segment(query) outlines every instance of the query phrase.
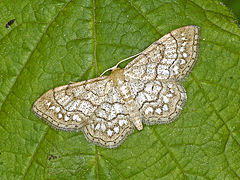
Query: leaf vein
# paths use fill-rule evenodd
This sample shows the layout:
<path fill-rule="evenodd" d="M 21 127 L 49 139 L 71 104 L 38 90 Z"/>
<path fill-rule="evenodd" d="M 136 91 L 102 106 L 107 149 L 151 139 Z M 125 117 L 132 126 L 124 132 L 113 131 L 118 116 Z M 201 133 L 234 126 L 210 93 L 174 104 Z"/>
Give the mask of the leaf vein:
<path fill-rule="evenodd" d="M 100 153 L 100 157 L 113 169 L 121 178 L 125 179 L 125 178 L 117 168 L 107 159 L 102 155 Z"/>
<path fill-rule="evenodd" d="M 25 179 L 26 176 L 28 171 L 29 170 L 31 166 L 35 156 L 38 151 L 38 150 L 43 142 L 49 131 L 49 127 L 48 126 L 46 131 L 47 132 L 45 132 L 40 140 L 40 141 L 37 145 L 35 149 L 32 154 L 30 161 L 28 163 L 23 175 L 22 179 Z"/>
<path fill-rule="evenodd" d="M 165 148 L 168 152 L 168 153 L 172 159 L 175 163 L 178 168 L 181 172 L 185 180 L 186 178 L 186 177 L 185 173 L 183 169 L 178 162 L 174 155 L 165 144 L 158 134 L 155 129 L 151 127 L 152 130 L 154 134 L 157 138 L 157 140 L 158 138 L 160 142 Z"/>
<path fill-rule="evenodd" d="M 152 23 L 144 14 L 141 10 L 140 10 L 129 0 L 124 0 L 127 1 L 132 8 L 145 19 L 148 24 L 159 34 L 162 36 L 162 35 L 158 30 Z"/>
<path fill-rule="evenodd" d="M 100 70 L 98 70 L 97 55 L 97 36 L 96 21 L 96 0 L 94 0 L 92 1 L 93 5 L 92 9 L 93 17 L 93 39 L 94 43 L 93 41 L 94 47 L 93 53 L 94 59 L 94 63 L 93 61 L 95 68 L 95 75 L 98 76 L 98 71 Z"/>
<path fill-rule="evenodd" d="M 220 115 L 213 104 L 210 100 L 210 99 L 205 92 L 204 88 L 201 86 L 201 84 L 197 78 L 192 74 L 191 75 L 193 79 L 196 83 L 200 90 L 203 95 L 203 96 L 210 105 L 212 108 L 217 117 L 221 120 L 226 127 L 232 138 L 236 141 L 239 146 L 240 146 L 240 141 L 239 143 L 233 135 L 226 123 Z"/>

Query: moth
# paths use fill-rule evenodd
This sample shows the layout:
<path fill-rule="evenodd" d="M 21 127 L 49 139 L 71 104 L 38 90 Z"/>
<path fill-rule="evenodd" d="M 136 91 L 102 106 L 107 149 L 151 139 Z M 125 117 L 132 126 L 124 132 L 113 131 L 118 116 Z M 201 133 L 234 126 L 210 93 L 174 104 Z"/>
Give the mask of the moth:
<path fill-rule="evenodd" d="M 172 123 L 178 117 L 187 98 L 186 92 L 181 82 L 189 74 L 197 60 L 199 50 L 200 28 L 194 25 L 190 25 L 176 29 L 165 35 L 136 56 L 126 67 L 122 69 L 118 68 L 118 64 L 109 70 L 113 70 L 109 76 L 102 76 L 88 80 L 61 86 L 51 89 L 45 93 L 33 104 L 32 109 L 37 116 L 43 119 L 54 128 L 67 131 L 82 131 L 88 141 L 107 148 L 113 148 L 119 146 L 134 129 L 143 130 L 143 123 L 147 125 Z"/>

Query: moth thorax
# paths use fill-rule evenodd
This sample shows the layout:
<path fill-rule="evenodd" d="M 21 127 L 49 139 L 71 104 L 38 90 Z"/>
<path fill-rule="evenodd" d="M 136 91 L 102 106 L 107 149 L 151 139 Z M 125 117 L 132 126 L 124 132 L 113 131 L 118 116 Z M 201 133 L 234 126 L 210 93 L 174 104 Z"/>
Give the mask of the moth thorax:
<path fill-rule="evenodd" d="M 117 86 L 121 86 L 124 82 L 125 78 L 124 77 L 123 70 L 119 68 L 116 68 L 115 70 L 114 68 L 110 76 L 110 77 L 113 81 L 114 85 L 117 87 Z"/>

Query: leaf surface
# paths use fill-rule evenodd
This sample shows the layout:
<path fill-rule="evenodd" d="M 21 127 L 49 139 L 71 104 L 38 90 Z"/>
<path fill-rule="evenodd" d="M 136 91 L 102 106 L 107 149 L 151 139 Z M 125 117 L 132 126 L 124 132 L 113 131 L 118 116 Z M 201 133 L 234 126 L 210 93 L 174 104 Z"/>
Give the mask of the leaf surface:
<path fill-rule="evenodd" d="M 239 61 L 240 51 L 240 31 L 231 12 L 217 0 L 154 0 L 86 0 L 82 1 L 64 0 L 43 1 L 31 0 L 14 1 L 4 0 L 0 2 L 0 42 L 0 161 L 0 179 L 173 179 L 240 179 L 240 115 L 239 111 L 240 103 L 240 65 Z M 120 60 L 140 52 L 162 36 L 172 30 L 186 25 L 196 25 L 201 27 L 200 55 L 197 63 L 190 75 L 183 84 L 187 91 L 188 99 L 179 118 L 169 125 L 144 126 L 142 131 L 135 130 L 119 148 L 113 149 L 105 149 L 89 143 L 81 132 L 73 133 L 58 131 L 50 127 L 31 112 L 31 107 L 33 103 L 41 94 L 54 87 L 99 76 L 105 70 L 113 66 Z M 5 28 L 5 24 L 12 19 L 16 19 L 9 29 Z"/>

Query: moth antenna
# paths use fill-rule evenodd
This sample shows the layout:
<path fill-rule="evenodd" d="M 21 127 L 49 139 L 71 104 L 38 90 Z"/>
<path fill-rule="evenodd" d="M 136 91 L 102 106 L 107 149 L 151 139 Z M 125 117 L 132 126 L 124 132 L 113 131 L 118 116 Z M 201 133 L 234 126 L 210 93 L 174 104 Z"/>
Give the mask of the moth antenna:
<path fill-rule="evenodd" d="M 120 61 L 114 66 L 104 71 L 100 76 L 104 75 L 105 73 L 111 70 L 113 70 L 117 68 L 119 64 L 125 61 L 135 57 L 142 54 L 142 52 L 139 53 L 124 59 Z"/>

